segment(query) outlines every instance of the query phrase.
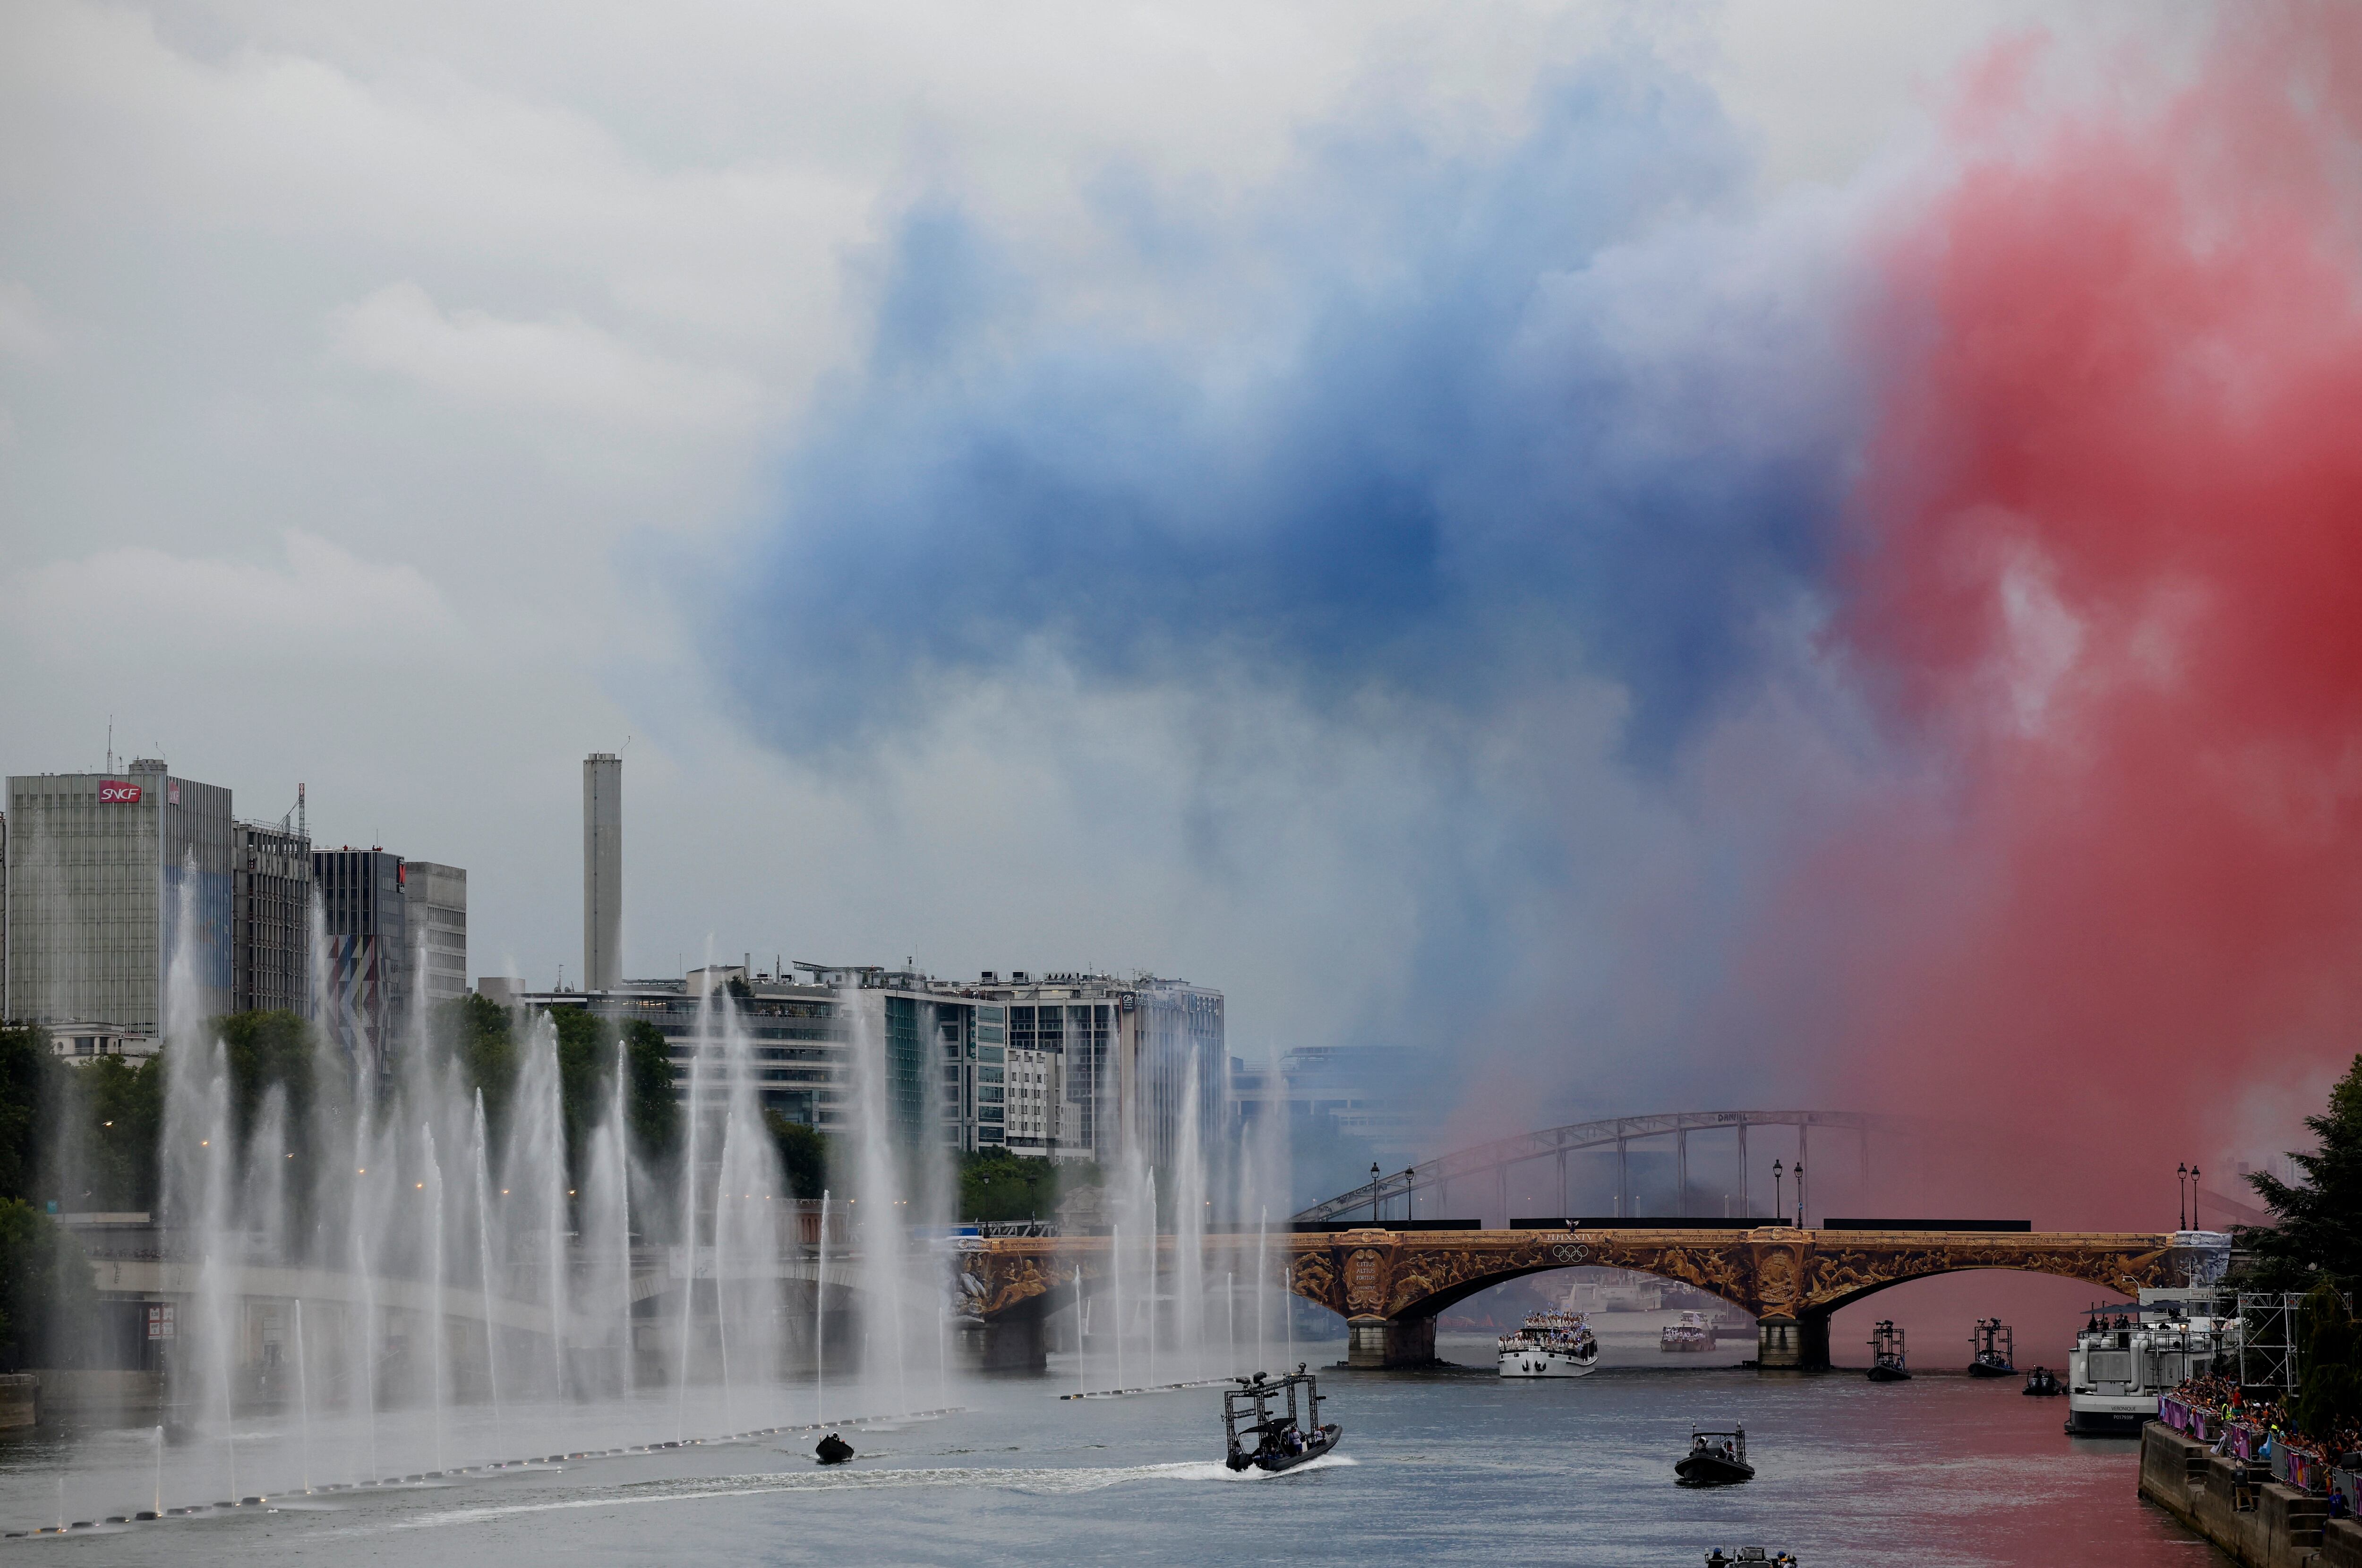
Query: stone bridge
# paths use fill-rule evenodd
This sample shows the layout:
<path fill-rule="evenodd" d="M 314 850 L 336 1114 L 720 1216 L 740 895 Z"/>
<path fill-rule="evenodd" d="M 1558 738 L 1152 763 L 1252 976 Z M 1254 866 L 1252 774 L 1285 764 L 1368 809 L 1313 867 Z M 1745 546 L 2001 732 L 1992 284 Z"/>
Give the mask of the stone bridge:
<path fill-rule="evenodd" d="M 2173 1286 L 2219 1267 L 2226 1239 L 2202 1232 L 2142 1233 L 1807 1230 L 1778 1225 L 1744 1229 L 1418 1230 L 1407 1225 L 1270 1236 L 1267 1255 L 1296 1294 L 1341 1314 L 1349 1324 L 1351 1365 L 1374 1367 L 1421 1364 L 1433 1359 L 1436 1316 L 1478 1290 L 1530 1274 L 1576 1265 L 1637 1270 L 1707 1291 L 1759 1320 L 1759 1365 L 1767 1371 L 1827 1366 L 1830 1316 L 1853 1301 L 1899 1283 L 1966 1270 L 2011 1269 L 2060 1275 L 2130 1297 L 2145 1286 Z M 1015 1367 L 1040 1361 L 1040 1320 L 1050 1310 L 1099 1287 L 1109 1262 L 1105 1237 L 982 1240 L 964 1253 L 958 1284 L 967 1310 L 992 1330 L 988 1364 Z M 1261 1243 L 1254 1234 L 1207 1236 L 1206 1276 L 1252 1278 Z M 1175 1238 L 1160 1238 L 1159 1272 L 1170 1270 Z"/>

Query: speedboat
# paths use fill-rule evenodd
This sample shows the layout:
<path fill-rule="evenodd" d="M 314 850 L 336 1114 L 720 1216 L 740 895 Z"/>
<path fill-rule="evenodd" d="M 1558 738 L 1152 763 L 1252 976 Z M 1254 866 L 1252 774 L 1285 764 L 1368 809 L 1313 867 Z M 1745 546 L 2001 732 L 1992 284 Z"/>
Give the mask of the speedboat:
<path fill-rule="evenodd" d="M 1600 1347 L 1584 1314 L 1546 1309 L 1528 1316 L 1521 1330 L 1498 1339 L 1498 1372 L 1502 1377 L 1540 1378 L 1566 1378 L 1585 1376 L 1596 1369 L 1600 1359 Z"/>
<path fill-rule="evenodd" d="M 1909 1380 L 1911 1375 L 1907 1369 L 1904 1348 L 1905 1334 L 1891 1320 L 1881 1320 L 1875 1325 L 1869 1343 L 1873 1352 L 1873 1362 L 1867 1375 L 1871 1381 L 1888 1382 Z"/>
<path fill-rule="evenodd" d="M 1664 1326 L 1661 1332 L 1660 1349 L 1668 1352 L 1699 1352 L 1715 1350 L 1716 1343 L 1713 1323 L 1704 1313 L 1694 1310 L 1682 1310 L 1675 1323 Z"/>
<path fill-rule="evenodd" d="M 837 1464 L 848 1462 L 855 1457 L 855 1449 L 836 1432 L 830 1432 L 815 1447 L 815 1456 L 821 1464 Z"/>
<path fill-rule="evenodd" d="M 1271 1474 L 1289 1470 L 1331 1452 L 1342 1436 L 1340 1424 L 1320 1422 L 1317 1379 L 1300 1363 L 1296 1372 L 1273 1380 L 1263 1373 L 1237 1380 L 1239 1386 L 1224 1390 L 1224 1418 L 1227 1443 L 1226 1466 L 1235 1473 L 1253 1467 Z"/>
<path fill-rule="evenodd" d="M 2014 1375 L 2013 1330 L 1996 1318 L 1991 1320 L 1978 1319 L 1972 1337 L 1972 1360 L 1968 1369 L 1970 1376 L 1990 1378 Z"/>
<path fill-rule="evenodd" d="M 2038 1366 L 2029 1374 L 2022 1394 L 2028 1397 L 2054 1397 L 2063 1395 L 2066 1391 L 2057 1375 L 2043 1366 Z"/>
<path fill-rule="evenodd" d="M 1736 1555 L 1727 1554 L 1718 1548 L 1711 1550 L 1705 1558 L 1705 1568 L 1736 1568 L 1736 1565 L 1759 1562 L 1770 1565 L 1784 1565 L 1788 1568 L 1798 1568 L 1799 1560 L 1785 1551 L 1769 1552 L 1762 1547 L 1752 1546 L 1738 1548 Z"/>
<path fill-rule="evenodd" d="M 1747 1445 L 1743 1424 L 1726 1430 L 1694 1428 L 1690 1449 L 1674 1466 L 1678 1485 L 1686 1487 L 1709 1487 L 1740 1483 L 1753 1479 L 1756 1472 L 1747 1459 Z"/>

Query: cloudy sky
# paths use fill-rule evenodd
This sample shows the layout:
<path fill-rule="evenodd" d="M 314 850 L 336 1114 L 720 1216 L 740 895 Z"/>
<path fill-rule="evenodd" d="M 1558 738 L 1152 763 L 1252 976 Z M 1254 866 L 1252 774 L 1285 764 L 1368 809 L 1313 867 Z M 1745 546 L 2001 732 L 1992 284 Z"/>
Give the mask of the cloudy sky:
<path fill-rule="evenodd" d="M 467 867 L 476 973 L 579 973 L 579 759 L 594 748 L 626 756 L 627 970 L 663 975 L 712 952 L 976 968 L 1137 967 L 1221 986 L 1241 1052 L 1341 1042 L 1416 1045 L 1451 1064 L 1458 1126 L 1765 1099 L 1844 1100 L 1890 1059 L 2155 1038 L 2158 1018 L 2204 1018 L 2172 1051 L 2270 1061 L 2273 1093 L 2314 1094 L 2355 1017 L 2352 902 L 2296 862 L 2355 863 L 2354 790 L 2313 765 L 2356 734 L 2348 670 L 2311 708 L 2223 748 L 2224 767 L 2281 758 L 2184 874 L 2040 881 L 2091 823 L 2027 807 L 2090 786 L 2034 778 L 2108 669 L 2180 668 L 2212 581 L 2265 590 L 2316 553 L 2199 562 L 2042 533 L 2090 498 L 1959 481 L 2005 391 L 1938 373 L 1961 322 L 2072 327 L 2111 309 L 2061 259 L 2125 244 L 2125 272 L 2221 265 L 2137 317 L 2199 311 L 2262 225 L 2321 303 L 2352 282 L 2352 163 L 2291 175 L 2290 152 L 2353 151 L 2352 125 L 2236 96 L 2357 57 L 2334 17 L 2289 5 L 2243 53 L 2200 6 L 1820 4 L 1212 6 L 102 5 L 17 0 L 0 19 L 0 767 L 39 772 L 153 751 L 273 818 L 308 784 L 315 834 Z M 2062 977 L 2025 933 L 2112 926 L 2102 905 L 2291 907 L 2327 936 L 2264 933 L 2241 973 L 2173 992 L 2204 919 L 2136 933 Z M 2215 321 L 2214 364 L 2255 399 L 2339 379 L 2269 324 Z M 2076 234 L 2092 203 L 2156 177 L 2171 232 Z M 2258 798 L 2317 834 L 2235 887 Z M 2070 1036 L 1986 1004 L 2064 986 Z M 2156 759 L 2144 729 L 2092 764 L 2121 784 Z M 2245 689 L 2192 697 L 2177 734 L 2248 705 Z M 1899 1070 L 1869 1086 L 1895 1103 L 1937 1092 L 1943 1075 Z M 2089 393 L 2113 406 L 2158 385 L 2155 365 Z M 2283 210 L 2257 209 L 2255 169 L 2282 182 Z M 2259 653 L 2320 668 L 2336 644 Z M 2050 204 L 2031 238 L 1994 215 Z M 2284 464 L 2232 499 L 2283 494 Z"/>

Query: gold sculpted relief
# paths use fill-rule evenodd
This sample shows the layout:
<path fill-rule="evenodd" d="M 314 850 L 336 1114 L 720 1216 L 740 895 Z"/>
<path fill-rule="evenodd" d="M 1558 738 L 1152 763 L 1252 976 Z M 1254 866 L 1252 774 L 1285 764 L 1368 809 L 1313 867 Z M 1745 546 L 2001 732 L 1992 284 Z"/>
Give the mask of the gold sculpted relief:
<path fill-rule="evenodd" d="M 1376 1249 L 1364 1247 L 1352 1252 L 1345 1264 L 1345 1301 L 1350 1312 L 1363 1314 L 1374 1312 L 1385 1304 L 1385 1255 Z"/>

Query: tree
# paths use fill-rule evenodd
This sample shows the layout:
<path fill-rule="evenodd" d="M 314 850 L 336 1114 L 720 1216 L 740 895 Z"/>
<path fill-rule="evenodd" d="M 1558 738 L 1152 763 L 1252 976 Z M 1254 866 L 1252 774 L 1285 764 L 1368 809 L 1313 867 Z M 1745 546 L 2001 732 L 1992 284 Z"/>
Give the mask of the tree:
<path fill-rule="evenodd" d="M 669 1043 L 660 1031 L 644 1020 L 629 1021 L 621 1029 L 580 1008 L 554 1008 L 549 1015 L 556 1032 L 561 1102 L 569 1169 L 579 1177 L 590 1132 L 606 1118 L 608 1101 L 613 1091 L 618 1040 L 622 1043 L 626 1077 L 627 1117 L 635 1147 L 642 1158 L 659 1163 L 669 1158 L 678 1138 L 679 1109 L 675 1101 Z"/>
<path fill-rule="evenodd" d="M 635 1019 L 624 1024 L 622 1034 L 627 1061 L 629 1117 L 634 1142 L 643 1158 L 658 1163 L 670 1157 L 679 1131 L 679 1108 L 676 1100 L 669 1042 L 652 1022 Z"/>
<path fill-rule="evenodd" d="M 801 1199 L 818 1199 L 831 1185 L 832 1151 L 829 1139 L 815 1127 L 791 1121 L 774 1110 L 765 1110 L 765 1121 L 775 1143 L 793 1197 Z"/>
<path fill-rule="evenodd" d="M 1062 1175 L 1053 1160 L 1022 1156 L 999 1149 L 964 1154 L 959 1160 L 959 1212 L 961 1219 L 979 1220 L 1021 1220 L 1054 1218 Z"/>
<path fill-rule="evenodd" d="M 2254 1259 L 2244 1278 L 2249 1289 L 2304 1291 L 2324 1282 L 2351 1297 L 2362 1284 L 2362 1055 L 2357 1055 L 2352 1066 L 2332 1089 L 2327 1113 L 2305 1119 L 2320 1143 L 2314 1152 L 2290 1154 L 2303 1179 L 2292 1185 L 2265 1172 L 2250 1175 L 2247 1180 L 2279 1220 L 2273 1227 L 2240 1228 L 2236 1239 Z"/>
<path fill-rule="evenodd" d="M 603 1021 L 579 1007 L 551 1008 L 549 1015 L 556 1032 L 562 1118 L 570 1182 L 579 1185 L 589 1132 L 602 1117 L 603 1090 L 611 1081 L 613 1049 L 611 1034 Z"/>
<path fill-rule="evenodd" d="M 0 1198 L 28 1199 L 34 1198 L 42 1169 L 45 1100 L 52 1066 L 47 1032 L 31 1026 L 0 1026 Z"/>
<path fill-rule="evenodd" d="M 211 1021 L 224 1047 L 230 1086 L 234 1136 L 242 1149 L 252 1134 L 254 1121 L 267 1095 L 274 1088 L 282 1091 L 287 1126 L 292 1137 L 307 1125 L 314 1091 L 315 1041 L 309 1021 L 290 1010 L 228 1013 Z"/>
<path fill-rule="evenodd" d="M 164 1057 L 160 1055 L 136 1061 L 109 1055 L 59 1073 L 62 1082 L 55 1097 L 61 1203 L 67 1209 L 101 1211 L 153 1210 L 158 1201 L 158 1165 L 164 1099 Z"/>
<path fill-rule="evenodd" d="M 430 1016 L 430 1032 L 461 1071 L 468 1088 L 483 1096 L 487 1123 L 495 1137 L 504 1126 L 517 1070 L 518 1053 L 510 1010 L 480 995 L 470 993 L 436 1005 Z"/>
<path fill-rule="evenodd" d="M 2299 1387 L 2289 1412 L 2300 1433 L 2325 1441 L 2362 1427 L 2362 1323 L 2357 1323 L 2343 1298 L 2325 1282 L 2315 1286 L 2302 1303 Z"/>
<path fill-rule="evenodd" d="M 25 1201 L 0 1198 L 0 1342 L 14 1342 L 21 1358 L 35 1364 L 54 1365 L 73 1362 L 82 1347 L 81 1332 L 95 1317 L 95 1297 L 91 1270 L 72 1235 Z"/>

